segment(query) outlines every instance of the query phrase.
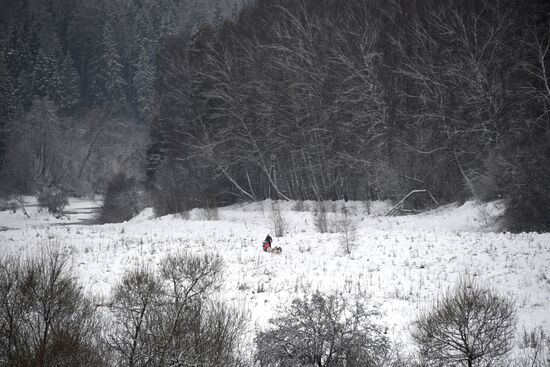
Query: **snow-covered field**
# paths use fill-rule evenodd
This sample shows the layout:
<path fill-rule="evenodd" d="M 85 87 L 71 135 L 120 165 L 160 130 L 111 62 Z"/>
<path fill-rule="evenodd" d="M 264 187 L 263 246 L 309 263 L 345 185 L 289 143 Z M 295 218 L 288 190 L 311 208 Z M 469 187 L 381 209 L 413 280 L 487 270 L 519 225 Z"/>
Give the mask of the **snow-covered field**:
<path fill-rule="evenodd" d="M 315 229 L 312 212 L 292 211 L 294 203 L 279 203 L 288 232 L 282 237 L 274 238 L 274 245 L 283 247 L 283 255 L 272 255 L 261 251 L 261 242 L 269 232 L 273 236 L 271 201 L 231 206 L 219 210 L 220 220 L 206 221 L 202 210 L 193 210 L 188 221 L 173 215 L 157 218 L 147 209 L 131 221 L 122 224 L 86 225 L 99 203 L 71 199 L 67 217 L 56 219 L 45 213 L 39 213 L 32 202 L 27 206 L 28 218 L 20 212 L 0 211 L 0 237 L 1 255 L 32 256 L 45 246 L 58 246 L 70 256 L 74 272 L 88 292 L 108 298 L 113 286 L 126 270 L 138 264 L 156 265 L 166 254 L 179 251 L 219 253 L 225 261 L 225 278 L 220 297 L 250 309 L 252 328 L 263 328 L 279 306 L 308 289 L 340 290 L 346 293 L 367 292 L 374 303 L 379 304 L 383 323 L 393 340 L 407 346 L 410 324 L 419 313 L 433 305 L 434 301 L 463 274 L 467 273 L 515 299 L 518 309 L 518 331 L 540 327 L 550 332 L 550 234 L 525 233 L 521 234 L 491 232 L 493 220 L 501 211 L 498 204 L 477 204 L 470 201 L 459 207 L 451 205 L 422 214 L 404 217 L 383 217 L 389 204 L 377 202 L 370 205 L 370 215 L 364 202 L 345 203 L 357 224 L 358 246 L 349 256 L 339 246 L 339 233 L 320 234 Z M 344 203 L 333 203 L 338 208 Z"/>

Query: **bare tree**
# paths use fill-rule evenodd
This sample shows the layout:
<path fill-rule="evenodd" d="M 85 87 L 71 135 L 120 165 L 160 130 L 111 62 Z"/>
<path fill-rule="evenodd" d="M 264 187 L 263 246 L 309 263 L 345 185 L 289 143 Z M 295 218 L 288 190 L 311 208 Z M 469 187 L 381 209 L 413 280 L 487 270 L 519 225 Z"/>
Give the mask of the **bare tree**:
<path fill-rule="evenodd" d="M 347 255 L 350 255 L 357 246 L 357 227 L 355 223 L 352 215 L 346 207 L 342 206 L 339 217 L 338 224 L 340 235 L 340 245 L 341 247 Z"/>
<path fill-rule="evenodd" d="M 329 232 L 329 224 L 330 226 L 326 205 L 323 201 L 319 201 L 315 203 L 313 214 L 313 219 L 315 227 L 319 233 L 325 233 Z"/>
<path fill-rule="evenodd" d="M 465 276 L 461 279 L 456 287 L 438 300 L 434 309 L 419 317 L 414 326 L 413 338 L 419 348 L 421 361 L 426 366 L 484 366 L 502 366 L 513 346 L 516 319 L 514 302 L 509 299 Z"/>
<path fill-rule="evenodd" d="M 122 173 L 117 173 L 110 181 L 106 189 L 102 208 L 99 214 L 99 220 L 103 223 L 113 223 L 122 222 L 130 219 L 139 213 L 146 205 L 146 201 L 144 191 L 137 180 Z"/>
<path fill-rule="evenodd" d="M 164 298 L 160 311 L 162 318 L 157 324 L 157 333 L 160 337 L 158 345 L 158 352 L 156 356 L 157 365 L 171 366 L 187 363 L 209 366 L 228 365 L 237 361 L 236 353 L 247 319 L 246 313 L 239 309 L 217 301 L 213 300 L 213 293 L 218 290 L 222 283 L 223 267 L 223 262 L 220 257 L 208 255 L 198 256 L 183 253 L 167 257 L 160 265 L 160 276 L 165 282 L 163 293 Z"/>
<path fill-rule="evenodd" d="M 381 329 L 374 323 L 373 318 L 377 315 L 375 311 L 370 310 L 361 297 L 351 300 L 347 300 L 337 292 L 326 295 L 316 291 L 302 299 L 296 299 L 289 305 L 281 309 L 278 316 L 270 321 L 271 325 L 270 329 L 258 333 L 256 339 L 257 349 L 256 358 L 260 366 L 316 366 L 320 367 L 341 366 L 381 366 L 386 359 L 389 348 L 389 344 Z"/>
<path fill-rule="evenodd" d="M 522 340 L 518 343 L 520 351 L 517 356 L 511 363 L 518 367 L 546 367 L 550 366 L 550 340 L 546 334 L 541 330 L 533 330 L 530 332 L 525 331 Z"/>
<path fill-rule="evenodd" d="M 286 227 L 287 225 L 285 220 L 281 212 L 280 204 L 277 202 L 273 202 L 272 205 L 271 216 L 274 233 L 276 237 L 283 237 L 286 232 Z"/>
<path fill-rule="evenodd" d="M 161 285 L 159 279 L 148 269 L 141 266 L 126 273 L 119 284 L 115 288 L 111 305 L 111 310 L 114 322 L 112 330 L 109 334 L 109 341 L 111 349 L 118 364 L 125 365 L 130 367 L 146 365 L 152 361 L 153 342 L 151 339 L 152 335 L 150 331 L 156 321 L 153 317 L 155 306 L 160 302 L 161 292 Z"/>
<path fill-rule="evenodd" d="M 190 365 L 213 366 L 237 364 L 240 360 L 237 355 L 242 335 L 247 322 L 247 314 L 240 309 L 215 300 L 212 295 L 221 286 L 223 263 L 221 258 L 207 255 L 199 256 L 184 254 L 167 256 L 161 263 L 157 274 L 150 270 L 142 268 L 135 269 L 126 274 L 115 290 L 111 310 L 114 317 L 116 326 L 111 334 L 111 347 L 114 352 L 118 364 L 132 366 L 173 366 Z"/>
<path fill-rule="evenodd" d="M 100 330 L 100 321 L 94 305 L 83 294 L 80 288 L 68 271 L 67 260 L 57 252 L 41 253 L 37 258 L 23 261 L 13 258 L 3 259 L 0 263 L 0 364 L 11 366 L 24 366 L 28 365 L 39 366 L 101 366 L 107 364 L 102 353 L 102 342 Z"/>

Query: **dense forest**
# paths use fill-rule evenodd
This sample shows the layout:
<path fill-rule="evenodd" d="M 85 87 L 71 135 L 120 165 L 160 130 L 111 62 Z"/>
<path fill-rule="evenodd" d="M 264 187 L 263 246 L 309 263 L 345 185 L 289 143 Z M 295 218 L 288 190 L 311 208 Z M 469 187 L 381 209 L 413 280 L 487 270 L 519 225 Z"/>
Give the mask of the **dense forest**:
<path fill-rule="evenodd" d="M 226 0 L 199 1 L 195 0 L 91 0 L 2 0 L 0 16 L 0 149 L 1 191 L 5 194 L 28 194 L 55 186 L 73 195 L 85 195 L 104 192 L 107 182 L 119 171 L 133 177 L 143 177 L 143 160 L 148 140 L 150 122 L 157 111 L 157 56 L 165 41 L 182 31 L 193 33 L 206 23 L 218 23 L 237 10 L 238 1 Z"/>
<path fill-rule="evenodd" d="M 258 0 L 243 6 L 213 1 L 48 1 L 11 1 L 2 13 L 2 45 L 0 59 L 2 134 L 1 150 L 3 187 L 27 192 L 54 185 L 80 193 L 104 191 L 110 178 L 119 171 L 142 182 L 159 214 L 184 211 L 196 206 L 213 206 L 241 200 L 282 199 L 397 199 L 413 189 L 427 189 L 441 202 L 462 201 L 469 198 L 506 200 L 508 230 L 550 230 L 550 5 L 544 0 L 393 1 L 371 0 Z"/>

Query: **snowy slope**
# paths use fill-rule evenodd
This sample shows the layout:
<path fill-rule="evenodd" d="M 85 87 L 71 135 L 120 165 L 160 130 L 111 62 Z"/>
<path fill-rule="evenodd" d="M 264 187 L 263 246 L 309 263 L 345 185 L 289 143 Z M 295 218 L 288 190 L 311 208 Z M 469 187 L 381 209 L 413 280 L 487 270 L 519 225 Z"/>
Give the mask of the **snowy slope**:
<path fill-rule="evenodd" d="M 90 218 L 98 204 L 73 200 L 70 207 L 70 219 L 57 219 L 32 211 L 30 220 L 19 213 L 0 212 L 0 226 L 9 228 L 0 232 L 1 253 L 25 257 L 34 255 L 42 247 L 59 247 L 71 257 L 75 274 L 91 293 L 108 297 L 114 284 L 127 269 L 137 264 L 157 264 L 167 253 L 185 250 L 197 253 L 218 253 L 226 260 L 225 280 L 221 296 L 250 310 L 253 327 L 264 327 L 279 305 L 309 289 L 339 289 L 346 293 L 367 292 L 383 313 L 381 321 L 388 329 L 388 334 L 396 341 L 409 346 L 408 331 L 416 315 L 431 306 L 436 298 L 466 272 L 491 285 L 502 293 L 512 296 L 517 301 L 520 330 L 541 327 L 550 332 L 550 234 L 523 233 L 515 234 L 491 232 L 493 219 L 502 211 L 498 203 L 483 205 L 469 202 L 459 207 L 451 205 L 415 216 L 387 218 L 379 215 L 388 210 L 388 203 L 371 203 L 369 216 L 366 205 L 357 201 L 345 203 L 357 222 L 358 246 L 350 255 L 345 255 L 339 245 L 339 233 L 316 233 L 312 213 L 292 211 L 296 203 L 279 203 L 288 232 L 284 237 L 274 239 L 274 244 L 284 248 L 281 256 L 261 252 L 261 241 L 268 232 L 273 235 L 271 201 L 231 206 L 219 210 L 220 221 L 205 221 L 201 210 L 193 210 L 188 221 L 174 215 L 156 218 L 149 208 L 132 220 L 121 224 L 94 225 L 70 224 Z M 336 209 L 344 203 L 334 203 Z M 305 203 L 311 208 L 314 203 Z"/>

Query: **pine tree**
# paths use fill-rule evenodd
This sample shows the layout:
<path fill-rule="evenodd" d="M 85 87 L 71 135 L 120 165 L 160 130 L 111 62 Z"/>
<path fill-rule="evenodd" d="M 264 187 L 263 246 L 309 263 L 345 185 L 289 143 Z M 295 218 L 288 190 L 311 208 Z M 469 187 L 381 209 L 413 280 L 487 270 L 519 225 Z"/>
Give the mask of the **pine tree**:
<path fill-rule="evenodd" d="M 214 6 L 212 23 L 215 25 L 219 25 L 224 21 L 224 17 L 223 10 L 220 3 L 215 1 Z"/>
<path fill-rule="evenodd" d="M 91 57 L 89 61 L 89 68 L 88 89 L 88 93 L 90 97 L 92 105 L 102 105 L 106 102 L 105 83 L 106 83 L 105 78 L 104 65 L 102 64 L 103 54 L 102 46 L 99 44 L 95 53 Z"/>
<path fill-rule="evenodd" d="M 133 80 L 135 91 L 135 102 L 137 110 L 141 120 L 149 123 L 154 113 L 155 99 L 155 73 L 154 62 L 152 52 L 145 42 L 144 42 L 139 53 L 135 68 Z"/>
<path fill-rule="evenodd" d="M 59 78 L 57 70 L 57 66 L 53 56 L 47 54 L 41 49 L 39 49 L 34 63 L 32 78 L 33 78 L 33 91 L 35 96 L 43 97 L 48 96 L 54 97 L 58 95 L 59 91 Z"/>
<path fill-rule="evenodd" d="M 13 26 L 11 30 L 10 37 L 7 44 L 6 56 L 7 66 L 10 73 L 13 85 L 14 95 L 14 104 L 17 106 L 17 110 L 28 110 L 32 103 L 33 98 L 32 67 L 33 62 L 29 44 L 26 39 L 24 27 L 19 27 Z"/>
<path fill-rule="evenodd" d="M 160 16 L 160 24 L 158 32 L 158 38 L 162 40 L 167 37 L 172 36 L 176 31 L 176 24 L 175 19 L 176 15 L 175 13 L 174 2 L 171 0 L 159 0 Z"/>
<path fill-rule="evenodd" d="M 13 25 L 10 31 L 10 35 L 7 44 L 7 48 L 5 54 L 7 65 L 8 68 L 12 77 L 16 78 L 19 74 L 23 66 L 25 60 L 22 57 L 22 52 L 28 50 L 21 38 L 21 33 L 18 27 Z"/>
<path fill-rule="evenodd" d="M 134 104 L 140 118 L 144 122 L 150 122 L 154 113 L 155 99 L 155 81 L 156 77 L 155 66 L 155 62 L 154 35 L 149 22 L 142 8 L 137 15 L 135 27 L 135 35 L 134 50 L 133 75 L 132 79 L 134 92 Z"/>
<path fill-rule="evenodd" d="M 75 106 L 79 101 L 80 94 L 79 89 L 79 76 L 75 68 L 74 68 L 72 59 L 69 53 L 66 53 L 58 67 L 58 72 L 60 80 L 59 92 L 55 99 L 56 103 L 60 109 L 66 110 Z"/>
<path fill-rule="evenodd" d="M 0 119 L 3 121 L 11 119 L 14 113 L 15 109 L 15 103 L 14 99 L 15 95 L 15 90 L 13 80 L 10 72 L 8 66 L 7 57 L 7 53 L 5 49 L 0 49 Z"/>
<path fill-rule="evenodd" d="M 126 94 L 125 90 L 126 82 L 123 75 L 123 66 L 120 54 L 115 37 L 112 21 L 108 19 L 103 26 L 102 38 L 97 50 L 90 61 L 90 75 L 91 73 L 90 87 L 93 105 L 107 105 L 114 111 L 119 111 L 125 108 L 126 102 Z"/>
<path fill-rule="evenodd" d="M 115 37 L 113 27 L 111 22 L 107 21 L 104 26 L 103 33 L 103 46 L 102 65 L 104 73 L 104 88 L 106 101 L 113 109 L 118 110 L 123 109 L 126 103 L 125 87 L 126 83 L 123 76 L 123 66 Z"/>
<path fill-rule="evenodd" d="M 8 130 L 8 122 L 12 117 L 15 109 L 14 100 L 14 89 L 11 76 L 8 69 L 8 66 L 5 49 L 0 49 L 0 170 L 1 170 L 3 161 L 7 146 Z"/>
<path fill-rule="evenodd" d="M 61 48 L 57 33 L 54 24 L 54 18 L 51 12 L 51 1 L 45 9 L 38 13 L 32 24 L 31 53 L 33 56 L 33 87 L 34 95 L 41 97 L 49 96 L 51 100 L 58 104 L 61 93 L 61 79 L 59 71 L 62 55 Z"/>

